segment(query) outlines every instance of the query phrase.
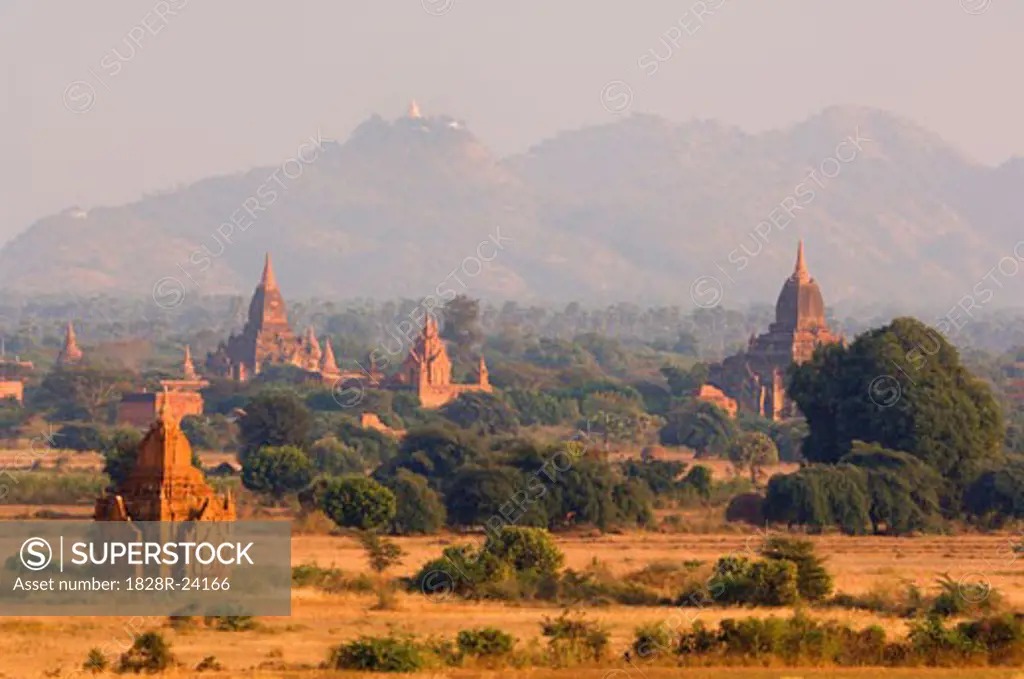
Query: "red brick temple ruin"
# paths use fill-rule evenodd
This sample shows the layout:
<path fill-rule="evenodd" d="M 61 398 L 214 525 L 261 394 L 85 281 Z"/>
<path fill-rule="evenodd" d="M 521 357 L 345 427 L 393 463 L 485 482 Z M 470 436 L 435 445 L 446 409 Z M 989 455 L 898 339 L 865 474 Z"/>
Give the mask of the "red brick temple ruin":
<path fill-rule="evenodd" d="M 175 416 L 169 407 L 164 406 L 160 415 L 152 424 L 139 446 L 135 465 L 125 482 L 96 500 L 93 518 L 98 521 L 148 521 L 171 522 L 194 521 L 234 521 L 236 517 L 236 505 L 232 495 L 217 495 L 206 482 L 202 472 L 192 465 L 192 449 Z"/>

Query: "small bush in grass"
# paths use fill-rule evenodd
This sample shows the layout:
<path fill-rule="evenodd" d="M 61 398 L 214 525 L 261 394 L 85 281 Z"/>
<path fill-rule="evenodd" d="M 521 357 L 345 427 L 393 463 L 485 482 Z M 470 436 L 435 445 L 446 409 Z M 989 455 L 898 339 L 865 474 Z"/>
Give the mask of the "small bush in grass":
<path fill-rule="evenodd" d="M 212 671 L 219 671 L 223 669 L 223 666 L 217 660 L 215 656 L 209 655 L 211 656 L 205 656 L 197 665 L 195 669 L 197 672 Z"/>
<path fill-rule="evenodd" d="M 1002 607 L 1002 597 L 996 589 L 986 582 L 971 582 L 967 580 L 956 581 L 947 574 L 942 574 L 937 581 L 939 592 L 934 599 L 929 613 L 944 617 L 954 617 L 967 614 L 990 613 L 999 611 Z"/>
<path fill-rule="evenodd" d="M 581 662 L 601 660 L 606 653 L 610 637 L 607 630 L 595 622 L 586 620 L 582 614 L 574 615 L 566 610 L 557 618 L 546 618 L 542 624 L 542 635 L 549 638 L 548 646 L 554 662 L 559 665 L 565 665 Z"/>
<path fill-rule="evenodd" d="M 729 556 L 719 559 L 708 584 L 700 586 L 700 592 L 684 591 L 681 604 L 705 602 L 709 596 L 715 603 L 756 606 L 788 606 L 796 602 L 798 598 L 796 565 L 788 561 L 751 560 L 746 558 Z"/>
<path fill-rule="evenodd" d="M 180 632 L 196 628 L 198 625 L 197 619 L 193 616 L 189 615 L 172 615 L 168 617 L 168 625 L 173 629 Z"/>
<path fill-rule="evenodd" d="M 598 606 L 619 603 L 625 605 L 657 605 L 663 599 L 657 592 L 638 582 L 617 576 L 601 564 L 592 565 L 580 572 L 568 569 L 557 582 L 557 599 L 565 605 L 577 605 Z"/>
<path fill-rule="evenodd" d="M 168 669 L 175 661 L 170 649 L 170 645 L 159 632 L 151 631 L 143 634 L 136 638 L 131 648 L 120 656 L 117 671 L 121 673 L 131 672 L 136 673 L 157 673 Z"/>
<path fill-rule="evenodd" d="M 511 652 L 516 644 L 516 640 L 513 636 L 495 628 L 477 628 L 459 631 L 456 641 L 459 651 L 468 656 L 485 657 L 493 657 L 505 655 Z"/>
<path fill-rule="evenodd" d="M 373 580 L 368 574 L 362 573 L 350 578 L 342 570 L 335 568 L 323 568 L 313 563 L 292 567 L 292 587 L 314 587 L 330 593 L 346 592 L 367 593 L 373 592 L 375 587 Z"/>
<path fill-rule="evenodd" d="M 666 653 L 673 651 L 677 645 L 676 636 L 665 622 L 661 622 L 643 625 L 635 630 L 635 636 L 632 648 L 637 657 L 644 660 L 651 660 Z"/>
<path fill-rule="evenodd" d="M 365 636 L 333 648 L 327 664 L 331 669 L 384 672 L 414 672 L 424 668 L 427 663 L 423 647 L 413 637 L 392 635 L 385 637 L 375 637 Z"/>
<path fill-rule="evenodd" d="M 252 630 L 258 628 L 258 622 L 253 616 L 243 615 L 222 615 L 220 616 L 206 616 L 204 620 L 205 626 L 221 631 L 231 632 Z"/>
<path fill-rule="evenodd" d="M 89 652 L 86 661 L 82 664 L 82 668 L 95 674 L 100 673 L 106 670 L 109 664 L 108 660 L 104 653 L 98 648 L 92 648 Z"/>
<path fill-rule="evenodd" d="M 722 619 L 717 630 L 709 630 L 702 623 L 695 624 L 691 631 L 681 634 L 678 648 L 681 665 L 712 665 L 780 664 L 788 666 L 894 667 L 905 666 L 966 666 L 970 665 L 1019 666 L 1024 659 L 1024 618 L 1017 616 L 990 617 L 947 628 L 939 617 L 933 616 L 913 624 L 906 641 L 887 642 L 884 630 L 877 626 L 857 630 L 833 621 L 821 622 L 810 619 L 798 613 L 789 619 Z"/>

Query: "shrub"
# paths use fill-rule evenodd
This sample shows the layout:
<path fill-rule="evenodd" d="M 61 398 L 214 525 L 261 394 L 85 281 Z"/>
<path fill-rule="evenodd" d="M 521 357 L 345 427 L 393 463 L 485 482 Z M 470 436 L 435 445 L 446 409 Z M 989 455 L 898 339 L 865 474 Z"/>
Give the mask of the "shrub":
<path fill-rule="evenodd" d="M 597 563 L 580 572 L 568 569 L 557 582 L 557 597 L 560 602 L 569 605 L 601 606 L 616 603 L 627 605 L 658 605 L 663 599 L 659 594 L 638 582 L 624 580 Z"/>
<path fill-rule="evenodd" d="M 483 549 L 492 554 L 503 563 L 507 563 L 518 573 L 529 571 L 540 575 L 553 574 L 561 568 L 564 562 L 564 556 L 547 530 L 529 527 L 505 526 L 496 534 L 489 534 Z"/>
<path fill-rule="evenodd" d="M 159 632 L 151 631 L 138 636 L 129 650 L 120 656 L 117 671 L 123 673 L 131 672 L 136 673 L 157 673 L 168 669 L 175 661 L 170 649 L 170 645 Z"/>
<path fill-rule="evenodd" d="M 81 667 L 86 670 L 96 674 L 103 672 L 107 669 L 109 662 L 102 650 L 98 648 L 92 648 L 89 652 L 87 658 Z"/>
<path fill-rule="evenodd" d="M 348 591 L 358 593 L 368 593 L 374 590 L 374 584 L 368 574 L 360 574 L 350 580 L 342 570 L 334 568 L 323 568 L 315 564 L 303 564 L 292 568 L 292 587 L 314 587 L 330 593 Z"/>
<path fill-rule="evenodd" d="M 832 593 L 834 581 L 823 565 L 824 561 L 815 555 L 813 542 L 774 537 L 768 540 L 761 550 L 763 556 L 768 559 L 790 561 L 797 566 L 797 586 L 800 597 L 808 601 L 820 601 Z"/>
<path fill-rule="evenodd" d="M 258 628 L 258 622 L 253 616 L 245 615 L 222 615 L 218 616 L 206 616 L 203 621 L 206 626 L 219 631 L 227 631 L 231 632 L 252 630 Z"/>
<path fill-rule="evenodd" d="M 723 604 L 758 606 L 788 606 L 796 602 L 798 598 L 796 565 L 788 561 L 752 560 L 742 557 L 727 556 L 719 559 L 707 584 L 693 585 L 684 590 L 680 597 L 679 605 L 702 605 L 711 601 Z"/>
<path fill-rule="evenodd" d="M 481 657 L 492 657 L 505 655 L 511 652 L 516 644 L 516 640 L 513 636 L 495 628 L 474 628 L 476 629 L 462 630 L 458 634 L 456 642 L 459 650 L 465 655 Z"/>
<path fill-rule="evenodd" d="M 756 526 L 763 526 L 765 521 L 763 508 L 764 498 L 756 493 L 743 493 L 732 498 L 726 508 L 725 513 L 725 519 L 729 522 L 742 522 Z"/>
<path fill-rule="evenodd" d="M 708 467 L 698 464 L 691 468 L 682 481 L 683 485 L 691 488 L 704 503 L 710 500 L 713 483 L 713 476 L 711 471 Z"/>
<path fill-rule="evenodd" d="M 1002 598 L 998 591 L 986 582 L 982 583 L 976 583 L 954 580 L 947 574 L 942 574 L 936 583 L 939 591 L 932 603 L 929 613 L 940 617 L 955 617 L 967 614 L 990 613 L 994 612 L 1001 608 Z"/>
<path fill-rule="evenodd" d="M 408 673 L 423 669 L 426 664 L 426 660 L 423 647 L 413 637 L 392 635 L 385 637 L 377 637 L 363 636 L 353 641 L 333 648 L 327 663 L 330 669 L 347 670 Z"/>
<path fill-rule="evenodd" d="M 792 666 L 859 666 L 863 667 L 996 665 L 1001 666 L 1019 666 L 1024 658 L 1024 620 L 1019 616 L 989 617 L 947 628 L 937 616 L 931 616 L 913 624 L 905 642 L 887 642 L 884 630 L 877 626 L 856 630 L 833 621 L 821 622 L 810 619 L 798 613 L 788 620 L 772 618 L 762 619 L 722 620 L 717 630 L 710 630 L 701 623 L 680 635 L 678 650 L 682 664 L 718 665 L 748 664 L 753 660 L 759 663 Z"/>
<path fill-rule="evenodd" d="M 580 662 L 601 660 L 606 652 L 610 637 L 607 630 L 595 622 L 586 620 L 582 614 L 573 615 L 566 609 L 558 618 L 546 618 L 542 623 L 542 635 L 549 638 L 549 649 L 556 664 L 565 665 Z"/>
<path fill-rule="evenodd" d="M 647 660 L 672 649 L 676 644 L 676 636 L 665 622 L 642 625 L 635 630 L 635 636 L 632 648 L 637 657 Z"/>
<path fill-rule="evenodd" d="M 195 669 L 197 672 L 212 671 L 220 671 L 224 668 L 217 660 L 215 656 L 211 655 L 209 656 L 205 656 L 197 665 Z"/>
<path fill-rule="evenodd" d="M 456 594 L 467 597 L 510 599 L 539 596 L 554 597 L 557 573 L 564 561 L 564 556 L 544 529 L 505 526 L 496 534 L 491 534 L 479 550 L 467 545 L 446 548 L 441 558 L 430 561 L 423 565 L 413 579 L 412 584 L 425 594 Z"/>

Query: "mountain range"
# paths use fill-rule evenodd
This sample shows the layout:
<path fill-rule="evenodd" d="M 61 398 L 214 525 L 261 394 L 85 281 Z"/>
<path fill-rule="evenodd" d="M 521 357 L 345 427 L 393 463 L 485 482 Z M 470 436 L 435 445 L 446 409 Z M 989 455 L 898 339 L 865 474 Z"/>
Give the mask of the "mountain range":
<path fill-rule="evenodd" d="M 463 122 L 448 116 L 423 117 L 413 114 L 389 122 L 375 115 L 356 128 L 347 140 L 310 142 L 299 159 L 228 176 L 214 177 L 121 206 L 70 210 L 37 221 L 0 249 L 0 287 L 24 293 L 107 294 L 172 300 L 197 294 L 250 293 L 267 252 L 271 252 L 286 297 L 421 297 L 441 289 L 497 300 L 667 303 L 683 305 L 771 303 L 792 268 L 797 239 L 804 238 L 810 272 L 818 279 L 828 303 L 948 309 L 972 292 L 985 275 L 1002 283 L 982 304 L 1016 305 L 1014 278 L 1024 253 L 1020 227 L 1024 222 L 1024 157 L 994 168 L 972 162 L 936 135 L 892 114 L 868 108 L 833 107 L 786 129 L 751 134 L 711 120 L 680 123 L 649 115 L 634 115 L 554 136 L 518 155 L 498 158 Z"/>

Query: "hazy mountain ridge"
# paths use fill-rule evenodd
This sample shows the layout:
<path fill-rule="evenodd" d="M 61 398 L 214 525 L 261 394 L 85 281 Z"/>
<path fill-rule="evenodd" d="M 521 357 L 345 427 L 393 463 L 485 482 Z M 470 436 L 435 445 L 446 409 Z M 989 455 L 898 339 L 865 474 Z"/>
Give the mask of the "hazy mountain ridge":
<path fill-rule="evenodd" d="M 274 172 L 273 167 L 209 179 L 123 206 L 64 212 L 38 221 L 0 250 L 0 285 L 11 290 L 52 293 L 74 291 L 149 296 L 160 277 L 177 277 L 191 293 L 250 292 L 266 250 L 273 251 L 283 289 L 288 296 L 418 296 L 430 293 L 498 228 L 507 245 L 480 275 L 463 279 L 468 293 L 495 298 L 603 301 L 624 299 L 689 304 L 689 285 L 700 275 L 720 280 L 726 305 L 771 301 L 791 267 L 795 240 L 805 237 L 811 271 L 821 283 L 828 302 L 897 303 L 949 308 L 1012 249 L 1024 214 L 1024 158 L 993 168 L 973 164 L 935 135 L 907 121 L 873 109 L 835 107 L 787 129 L 752 134 L 708 120 L 678 124 L 647 114 L 560 134 L 516 156 L 499 160 L 460 121 L 447 117 L 366 120 L 344 143 L 331 142 L 244 232 L 236 231 L 228 244 L 215 233 Z M 804 182 L 816 194 L 783 230 L 774 228 L 759 242 L 752 232 Z M 808 185 L 808 172 L 836 153 L 838 143 L 859 136 L 862 150 L 833 176 Z M 745 246 L 747 266 L 735 265 Z M 992 304 L 1014 304 L 1008 295 Z"/>

